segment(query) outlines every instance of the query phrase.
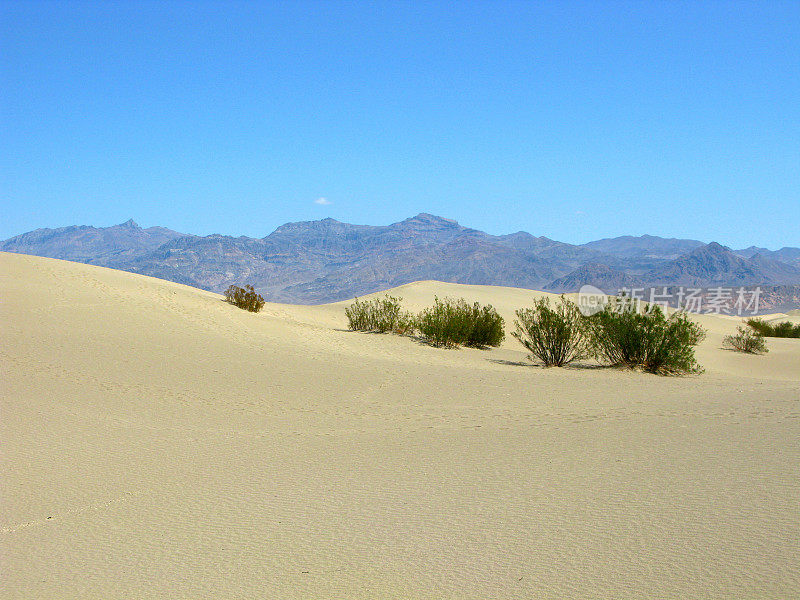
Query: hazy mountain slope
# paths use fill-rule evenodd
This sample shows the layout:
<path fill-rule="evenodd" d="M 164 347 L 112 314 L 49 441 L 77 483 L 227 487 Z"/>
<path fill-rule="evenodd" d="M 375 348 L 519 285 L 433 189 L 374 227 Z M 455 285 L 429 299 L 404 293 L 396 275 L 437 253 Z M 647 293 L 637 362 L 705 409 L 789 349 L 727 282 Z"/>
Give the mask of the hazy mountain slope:
<path fill-rule="evenodd" d="M 578 291 L 583 285 L 590 285 L 610 293 L 615 293 L 621 289 L 641 286 L 642 282 L 638 278 L 623 271 L 611 268 L 606 265 L 593 263 L 581 266 L 571 273 L 552 282 L 544 288 L 549 291 L 560 292 Z"/>
<path fill-rule="evenodd" d="M 674 259 L 704 245 L 702 241 L 689 239 L 663 238 L 656 236 L 645 235 L 641 236 L 625 236 L 603 239 L 587 243 L 583 247 L 608 254 L 628 259 L 637 258 Z"/>
<path fill-rule="evenodd" d="M 500 285 L 533 289 L 540 289 L 558 273 L 546 262 L 529 255 L 502 247 L 475 236 L 461 235 L 444 244 L 391 250 L 367 256 L 343 265 L 329 274 L 311 281 L 288 287 L 274 296 L 276 300 L 288 300 L 295 297 L 301 297 L 311 302 L 332 301 L 382 290 L 418 280 L 434 280 L 454 283 L 488 285 Z"/>
<path fill-rule="evenodd" d="M 125 268 L 128 261 L 143 255 L 169 241 L 185 235 L 162 227 L 140 228 L 132 219 L 124 223 L 110 227 L 100 228 L 89 226 L 75 226 L 53 229 L 43 228 L 17 236 L 0 243 L 0 250 L 10 252 L 29 254 L 95 264 Z"/>
<path fill-rule="evenodd" d="M 751 246 L 745 249 L 737 250 L 733 251 L 739 255 L 746 258 L 751 258 L 758 254 L 763 257 L 800 267 L 800 248 L 794 247 L 784 247 L 776 251 L 771 251 L 767 249 L 754 246 Z"/>
<path fill-rule="evenodd" d="M 645 276 L 645 280 L 651 285 L 680 285 L 702 287 L 721 285 L 750 285 L 771 284 L 775 285 L 797 283 L 800 279 L 800 269 L 759 255 L 749 259 L 744 258 L 716 242 L 712 242 L 676 259 L 662 268 L 653 270 Z"/>
<path fill-rule="evenodd" d="M 577 247 L 551 241 L 522 250 L 483 232 L 461 226 L 457 222 L 424 213 L 388 226 L 364 226 L 341 223 L 332 219 L 286 224 L 262 239 L 223 236 L 185 237 L 172 241 L 134 262 L 129 270 L 187 283 L 219 292 L 232 283 L 246 282 L 255 285 L 271 300 L 293 302 L 326 302 L 372 292 L 417 280 L 434 279 L 451 282 L 502 285 L 538 288 L 574 269 L 581 260 L 596 258 L 597 253 Z"/>
<path fill-rule="evenodd" d="M 743 249 L 733 250 L 734 253 L 745 258 L 750 258 L 755 255 L 761 253 L 763 254 L 771 252 L 767 249 L 762 247 L 752 246 Z"/>
<path fill-rule="evenodd" d="M 297 303 L 322 303 L 362 295 L 419 280 L 432 279 L 455 283 L 496 285 L 569 292 L 589 283 L 608 291 L 639 285 L 775 285 L 800 283 L 800 262 L 792 263 L 799 249 L 764 250 L 743 257 L 717 245 L 704 246 L 701 242 L 645 236 L 608 239 L 578 246 L 523 232 L 497 236 L 463 226 L 453 220 L 424 213 L 387 226 L 353 225 L 332 219 L 287 223 L 263 238 L 186 235 L 159 227 L 142 229 L 132 221 L 105 229 L 85 226 L 37 230 L 0 243 L 0 250 L 52 257 L 113 267 L 220 292 L 232 284 L 253 284 L 270 300 Z"/>
<path fill-rule="evenodd" d="M 185 283 L 208 290 L 221 291 L 233 283 L 251 283 L 265 289 L 285 286 L 287 281 L 301 281 L 320 274 L 321 263 L 310 254 L 288 244 L 272 243 L 261 239 L 212 235 L 203 237 L 188 236 L 174 240 L 133 262 L 128 270 L 143 274 Z"/>

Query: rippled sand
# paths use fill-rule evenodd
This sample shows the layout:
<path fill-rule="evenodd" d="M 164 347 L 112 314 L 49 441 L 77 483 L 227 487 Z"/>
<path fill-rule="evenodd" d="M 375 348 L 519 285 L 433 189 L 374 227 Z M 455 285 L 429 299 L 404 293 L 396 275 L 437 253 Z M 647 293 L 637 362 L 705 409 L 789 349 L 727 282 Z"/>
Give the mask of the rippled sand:
<path fill-rule="evenodd" d="M 565 369 L 531 367 L 513 338 L 498 350 L 437 350 L 407 338 L 345 332 L 344 304 L 307 307 L 268 305 L 257 316 L 227 305 L 215 294 L 128 273 L 48 259 L 0 253 L 2 385 L 2 487 L 0 596 L 4 598 L 789 598 L 800 594 L 800 340 L 769 340 L 771 353 L 756 358 L 719 350 L 722 336 L 736 329 L 736 319 L 700 317 L 710 334 L 697 353 L 707 372 L 699 377 L 669 378 L 586 365 Z M 423 282 L 398 289 L 413 308 L 448 294 L 495 304 L 508 319 L 536 293 L 525 290 Z"/>

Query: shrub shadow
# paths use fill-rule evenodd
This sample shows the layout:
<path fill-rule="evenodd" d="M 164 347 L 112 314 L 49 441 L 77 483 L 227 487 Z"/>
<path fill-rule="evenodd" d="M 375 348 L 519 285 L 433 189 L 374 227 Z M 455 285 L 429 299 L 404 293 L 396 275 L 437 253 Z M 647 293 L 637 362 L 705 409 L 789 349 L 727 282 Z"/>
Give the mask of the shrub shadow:
<path fill-rule="evenodd" d="M 596 364 L 577 362 L 571 363 L 562 367 L 548 366 L 540 363 L 528 361 L 514 361 L 499 359 L 486 359 L 490 362 L 502 365 L 541 369 L 558 369 L 558 368 L 570 370 L 600 370 L 615 369 L 619 367 L 615 365 Z"/>

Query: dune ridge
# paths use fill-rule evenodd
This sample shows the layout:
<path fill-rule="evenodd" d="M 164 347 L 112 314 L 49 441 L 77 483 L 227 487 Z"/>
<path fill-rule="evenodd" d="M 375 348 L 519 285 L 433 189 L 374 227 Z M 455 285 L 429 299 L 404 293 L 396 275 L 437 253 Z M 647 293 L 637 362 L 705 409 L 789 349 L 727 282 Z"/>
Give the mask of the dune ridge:
<path fill-rule="evenodd" d="M 709 332 L 697 355 L 707 372 L 698 377 L 668 378 L 583 364 L 564 369 L 545 369 L 529 364 L 522 349 L 510 336 L 498 350 L 437 350 L 408 338 L 347 332 L 343 303 L 314 306 L 267 304 L 258 315 L 238 310 L 213 293 L 126 272 L 39 257 L 0 253 L 0 318 L 2 322 L 2 569 L 2 598 L 170 597 L 189 598 L 617 598 L 622 597 L 785 598 L 800 595 L 800 444 L 800 339 L 769 339 L 770 354 L 753 357 L 720 350 L 722 337 L 735 331 L 740 319 L 698 315 Z M 420 281 L 392 290 L 414 311 L 447 294 L 494 305 L 510 325 L 513 312 L 544 292 Z"/>

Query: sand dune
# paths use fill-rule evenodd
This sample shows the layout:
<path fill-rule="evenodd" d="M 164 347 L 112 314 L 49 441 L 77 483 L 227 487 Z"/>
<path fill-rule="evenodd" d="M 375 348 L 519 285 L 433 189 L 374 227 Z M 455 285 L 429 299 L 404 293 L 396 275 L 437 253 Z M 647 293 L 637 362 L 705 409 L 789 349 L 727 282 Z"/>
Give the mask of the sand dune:
<path fill-rule="evenodd" d="M 787 321 L 793 323 L 800 323 L 800 311 L 796 310 L 792 310 L 787 313 L 775 313 L 759 316 L 763 320 L 772 323 L 778 323 Z"/>
<path fill-rule="evenodd" d="M 800 340 L 769 340 L 770 354 L 754 357 L 720 350 L 722 337 L 736 329 L 738 319 L 698 316 L 710 333 L 697 354 L 707 373 L 697 377 L 669 378 L 586 365 L 557 370 L 531 366 L 513 338 L 494 351 L 435 349 L 408 338 L 347 332 L 342 303 L 320 306 L 267 305 L 259 315 L 237 310 L 212 293 L 128 273 L 44 258 L 0 253 L 2 344 L 2 598 L 790 598 L 800 594 Z M 538 291 L 422 282 L 394 289 L 415 310 L 446 294 L 492 303 L 509 321 Z"/>

